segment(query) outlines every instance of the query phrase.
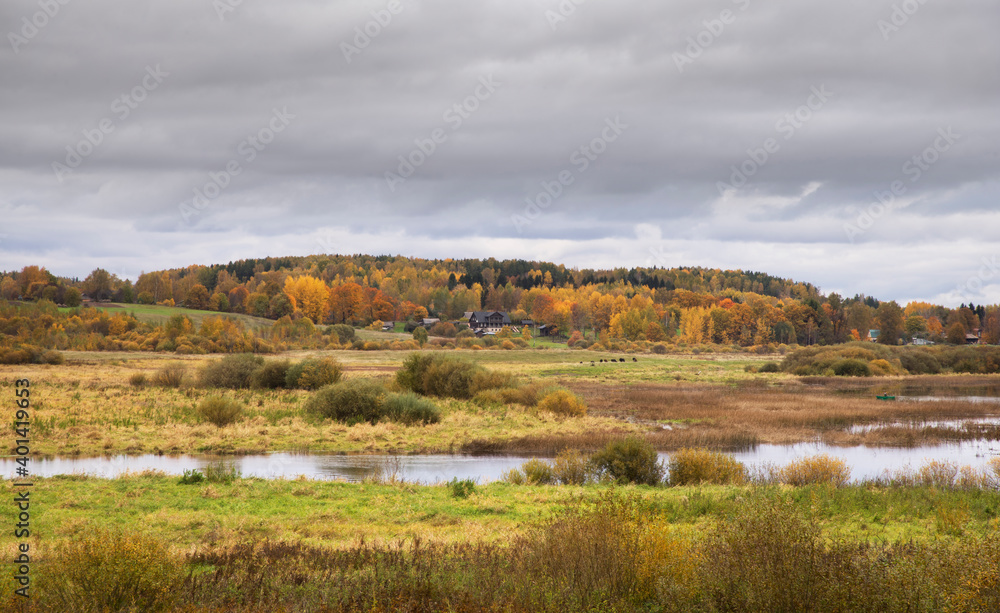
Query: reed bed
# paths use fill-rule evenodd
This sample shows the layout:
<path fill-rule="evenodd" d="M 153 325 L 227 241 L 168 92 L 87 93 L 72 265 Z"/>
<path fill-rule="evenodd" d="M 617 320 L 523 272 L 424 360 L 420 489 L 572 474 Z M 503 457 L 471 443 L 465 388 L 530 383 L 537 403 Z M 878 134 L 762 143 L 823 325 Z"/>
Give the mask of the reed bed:
<path fill-rule="evenodd" d="M 680 387 L 669 384 L 639 384 L 627 386 L 613 386 L 579 383 L 570 386 L 585 398 L 592 414 L 647 425 L 650 431 L 649 440 L 662 450 L 699 446 L 721 449 L 748 448 L 760 443 L 783 444 L 814 440 L 843 445 L 909 446 L 975 439 L 1000 440 L 1000 427 L 988 424 L 966 424 L 955 427 L 925 426 L 924 422 L 973 419 L 1000 415 L 1000 404 L 967 402 L 958 399 L 933 402 L 903 401 L 880 401 L 871 396 L 850 395 L 817 385 L 764 388 L 750 386 L 730 387 Z M 848 428 L 859 426 L 884 426 L 853 433 Z M 984 385 L 978 377 L 969 384 Z M 921 386 L 927 383 L 916 378 Z"/>

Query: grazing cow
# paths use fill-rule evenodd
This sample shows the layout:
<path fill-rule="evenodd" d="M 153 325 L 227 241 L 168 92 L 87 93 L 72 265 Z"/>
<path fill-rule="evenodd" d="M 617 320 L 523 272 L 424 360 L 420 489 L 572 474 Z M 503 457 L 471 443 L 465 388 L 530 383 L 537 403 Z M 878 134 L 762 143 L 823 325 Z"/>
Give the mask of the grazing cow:
<path fill-rule="evenodd" d="M 633 357 L 632 360 L 633 362 L 637 362 L 637 358 Z"/>
<path fill-rule="evenodd" d="M 621 358 L 620 357 L 619 362 L 624 363 L 626 361 L 625 358 Z"/>

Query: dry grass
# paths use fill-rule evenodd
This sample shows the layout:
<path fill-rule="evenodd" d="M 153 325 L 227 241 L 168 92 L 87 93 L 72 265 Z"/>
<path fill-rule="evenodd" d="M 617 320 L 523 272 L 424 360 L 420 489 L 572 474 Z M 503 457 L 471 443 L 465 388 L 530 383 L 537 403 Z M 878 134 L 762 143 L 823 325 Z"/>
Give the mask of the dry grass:
<path fill-rule="evenodd" d="M 593 416 L 606 416 L 647 426 L 652 432 L 648 437 L 661 450 L 695 447 L 734 449 L 750 447 L 758 443 L 785 444 L 814 440 L 841 445 L 909 446 L 959 440 L 1000 438 L 1000 426 L 970 424 L 955 428 L 923 426 L 923 422 L 934 420 L 956 420 L 1000 415 L 1000 404 L 953 401 L 927 402 L 879 401 L 873 396 L 841 393 L 843 382 L 837 380 L 838 387 L 819 385 L 791 385 L 774 388 L 760 387 L 680 386 L 672 384 L 638 384 L 625 386 L 573 383 L 567 385 L 584 398 Z M 956 377 L 945 377 L 927 391 L 932 394 L 952 389 Z M 847 431 L 852 425 L 886 425 L 855 434 Z M 970 388 L 983 385 L 983 377 L 971 377 Z M 926 377 L 915 377 L 916 383 L 925 387 L 929 385 Z"/>

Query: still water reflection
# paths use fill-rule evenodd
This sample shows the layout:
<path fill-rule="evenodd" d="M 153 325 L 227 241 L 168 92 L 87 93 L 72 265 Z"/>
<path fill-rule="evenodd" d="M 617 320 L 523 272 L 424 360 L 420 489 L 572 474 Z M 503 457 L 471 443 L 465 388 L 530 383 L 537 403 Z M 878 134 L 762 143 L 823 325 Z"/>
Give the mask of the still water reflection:
<path fill-rule="evenodd" d="M 55 458 L 32 461 L 31 475 L 48 476 L 64 474 L 82 474 L 110 478 L 131 471 L 158 470 L 171 475 L 181 475 L 186 470 L 201 470 L 220 463 L 227 467 L 236 467 L 244 477 L 292 479 L 302 475 L 312 479 L 338 479 L 357 481 L 380 475 L 393 474 L 406 481 L 430 484 L 457 479 L 472 479 L 480 483 L 499 479 L 505 471 L 520 466 L 529 457 L 509 456 L 419 455 L 411 456 L 367 455 L 335 455 L 275 453 L 263 455 L 232 457 L 201 455 L 164 456 L 152 455 L 91 458 Z M 853 480 L 878 477 L 885 471 L 919 467 L 929 460 L 941 460 L 981 468 L 992 458 L 1000 456 L 1000 441 L 977 441 L 915 448 L 857 447 L 839 447 L 818 443 L 804 443 L 793 445 L 761 445 L 752 451 L 733 453 L 735 458 L 752 468 L 767 463 L 782 465 L 799 458 L 824 453 L 843 459 L 850 467 Z M 0 460 L 0 471 L 9 479 L 13 479 L 17 466 L 12 459 Z"/>

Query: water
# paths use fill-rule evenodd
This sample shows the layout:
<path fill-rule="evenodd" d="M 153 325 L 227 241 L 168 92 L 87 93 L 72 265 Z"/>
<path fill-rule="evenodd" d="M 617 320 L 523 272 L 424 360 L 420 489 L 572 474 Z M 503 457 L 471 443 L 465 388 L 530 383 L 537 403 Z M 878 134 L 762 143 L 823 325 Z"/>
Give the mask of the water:
<path fill-rule="evenodd" d="M 909 448 L 871 447 L 864 446 L 840 447 L 819 443 L 802 443 L 791 445 L 760 445 L 753 451 L 732 453 L 733 457 L 742 462 L 749 468 L 770 464 L 781 466 L 805 457 L 824 454 L 843 460 L 850 467 L 852 481 L 878 478 L 888 471 L 893 472 L 902 469 L 918 469 L 930 460 L 953 462 L 961 466 L 967 465 L 980 470 L 993 458 L 1000 456 L 1000 441 L 975 440 L 949 444 Z"/>
<path fill-rule="evenodd" d="M 918 419 L 905 421 L 884 422 L 869 424 L 857 424 L 846 428 L 847 432 L 853 434 L 861 434 L 889 427 L 911 427 L 920 428 L 929 427 L 958 430 L 972 429 L 980 425 L 988 426 L 995 425 L 1000 425 L 1000 417 L 983 417 L 979 418 L 972 418 L 945 420 L 922 420 Z"/>
<path fill-rule="evenodd" d="M 293 479 L 301 475 L 313 479 L 360 481 L 367 478 L 394 473 L 404 481 L 427 484 L 446 482 L 454 478 L 469 479 L 482 483 L 499 479 L 505 471 L 518 467 L 530 458 L 517 456 L 418 455 L 410 456 L 368 455 L 333 455 L 275 453 L 255 456 L 163 456 L 153 455 L 88 458 L 56 458 L 32 461 L 29 469 L 32 475 L 45 476 L 68 474 L 84 474 L 110 479 L 127 472 L 158 470 L 171 475 L 181 475 L 186 470 L 202 470 L 217 463 L 237 468 L 244 477 Z M 885 470 L 916 469 L 929 460 L 950 461 L 980 469 L 992 458 L 1000 456 L 1000 441 L 980 440 L 916 448 L 838 447 L 816 442 L 791 445 L 760 445 L 753 451 L 733 453 L 734 457 L 751 468 L 767 464 L 783 465 L 806 456 L 826 454 L 843 459 L 850 467 L 853 480 L 880 477 Z M 0 472 L 12 480 L 18 465 L 11 459 L 0 460 Z M 660 454 L 662 459 L 667 460 L 668 454 Z"/>

